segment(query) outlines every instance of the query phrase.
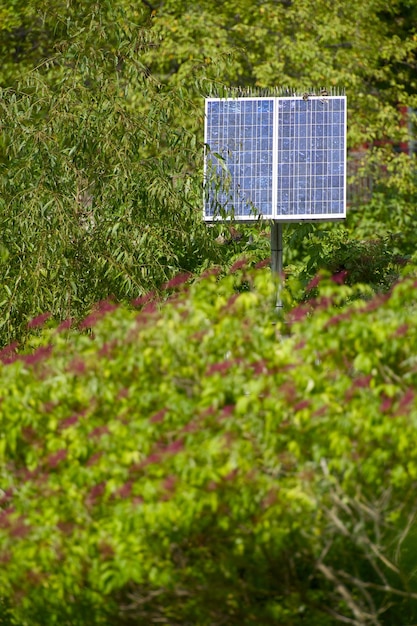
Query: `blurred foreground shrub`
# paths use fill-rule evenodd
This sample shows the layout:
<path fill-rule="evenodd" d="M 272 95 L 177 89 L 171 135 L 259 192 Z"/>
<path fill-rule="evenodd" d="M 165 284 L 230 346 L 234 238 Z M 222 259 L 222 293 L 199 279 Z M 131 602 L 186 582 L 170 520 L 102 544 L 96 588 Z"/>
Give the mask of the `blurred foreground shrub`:
<path fill-rule="evenodd" d="M 3 623 L 21 626 L 167 623 L 173 625 L 331 625 L 338 623 L 393 625 L 417 620 L 416 548 L 415 537 L 417 459 L 416 279 L 407 277 L 386 294 L 366 301 L 357 298 L 359 287 L 343 286 L 341 278 L 314 280 L 318 296 L 277 318 L 273 307 L 275 288 L 267 269 L 248 270 L 240 260 L 221 281 L 213 270 L 191 284 L 188 275 L 178 276 L 166 285 L 167 301 L 162 306 L 151 292 L 137 300 L 134 312 L 102 301 L 81 325 L 81 331 L 71 330 L 69 321 L 32 337 L 33 351 L 20 355 L 12 345 L 1 352 L 0 383 L 0 604 Z M 32 328 L 45 322 L 45 316 L 32 321 Z"/>

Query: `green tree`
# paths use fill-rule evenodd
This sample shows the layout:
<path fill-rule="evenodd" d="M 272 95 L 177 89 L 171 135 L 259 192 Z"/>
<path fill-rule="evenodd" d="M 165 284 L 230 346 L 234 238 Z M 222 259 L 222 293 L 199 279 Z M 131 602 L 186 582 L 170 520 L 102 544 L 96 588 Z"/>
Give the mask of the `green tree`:
<path fill-rule="evenodd" d="M 309 86 L 316 87 L 325 86 L 346 89 L 350 108 L 349 127 L 351 146 L 388 136 L 393 140 L 399 133 L 397 104 L 415 103 L 416 85 L 415 79 L 417 39 L 415 27 L 416 8 L 413 3 L 406 3 L 400 0 L 391 3 L 389 8 L 380 0 L 373 0 L 365 5 L 358 0 L 348 5 L 341 1 L 330 3 L 324 0 L 312 4 L 306 0 L 283 2 L 233 0 L 220 6 L 211 0 L 203 0 L 197 4 L 172 0 L 154 4 L 153 31 L 159 34 L 161 42 L 157 49 L 147 51 L 151 70 L 170 84 L 189 78 L 191 88 L 193 69 L 198 62 L 208 62 L 220 51 L 227 53 L 233 50 L 233 58 L 224 71 L 223 82 L 230 85 L 268 87 L 278 86 L 306 90 Z"/>
<path fill-rule="evenodd" d="M 264 1 L 233 0 L 222 4 L 207 0 L 196 3 L 172 1 L 151 3 L 153 12 L 152 31 L 160 36 L 160 46 L 147 51 L 145 56 L 150 69 L 163 83 L 170 85 L 186 84 L 190 94 L 195 93 L 192 82 L 194 74 L 205 64 L 209 75 L 214 64 L 210 60 L 221 52 L 231 57 L 219 76 L 211 75 L 219 85 L 258 88 L 279 87 L 304 91 L 321 87 L 345 89 L 348 100 L 348 143 L 351 151 L 362 150 L 352 161 L 350 172 L 352 188 L 360 188 L 349 211 L 347 226 L 352 236 L 358 239 L 395 236 L 395 253 L 406 255 L 415 248 L 414 215 L 416 180 L 414 159 L 395 151 L 400 144 L 410 139 L 410 126 L 404 116 L 405 107 L 417 107 L 417 39 L 415 3 L 399 0 L 387 4 L 382 0 L 344 2 L 323 0 Z M 302 244 L 290 255 L 305 263 L 306 251 Z M 369 179 L 373 187 L 373 200 L 367 204 L 369 190 L 359 184 Z M 330 243 L 335 229 L 325 226 Z M 287 229 L 293 241 L 294 226 Z M 196 132 L 203 126 L 197 119 Z"/>
<path fill-rule="evenodd" d="M 2 345 L 23 336 L 27 319 L 47 311 L 62 318 L 85 314 L 94 302 L 110 296 L 120 300 L 133 298 L 165 281 L 178 270 L 189 271 L 219 258 L 222 251 L 207 234 L 200 215 L 201 179 L 190 174 L 202 160 L 202 151 L 193 133 L 177 125 L 178 111 L 188 109 L 193 116 L 200 114 L 180 90 L 167 90 L 148 74 L 141 60 L 144 49 L 154 44 L 140 12 L 126 13 L 122 4 L 106 3 L 84 7 L 85 13 L 77 13 L 78 3 L 71 3 L 67 21 L 58 4 L 52 16 L 59 17 L 52 40 L 48 40 L 48 49 L 53 49 L 53 55 L 36 58 L 37 69 L 27 72 L 33 57 L 26 52 L 19 63 L 20 79 L 1 92 L 0 189 L 0 258 L 2 277 L 0 292 Z M 42 32 L 48 33 L 51 21 L 44 23 Z M 134 104 L 139 93 L 141 107 Z"/>

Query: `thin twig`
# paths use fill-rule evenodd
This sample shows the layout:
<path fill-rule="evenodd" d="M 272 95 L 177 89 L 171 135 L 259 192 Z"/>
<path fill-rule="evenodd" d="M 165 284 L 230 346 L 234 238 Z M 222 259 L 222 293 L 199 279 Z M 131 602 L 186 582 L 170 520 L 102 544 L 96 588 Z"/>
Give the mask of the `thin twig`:
<path fill-rule="evenodd" d="M 328 580 L 334 584 L 336 590 L 343 599 L 357 620 L 358 626 L 369 622 L 375 626 L 380 626 L 379 622 L 375 616 L 361 610 L 346 587 L 340 581 L 336 576 L 331 568 L 321 563 L 316 566 L 326 578 Z"/>
<path fill-rule="evenodd" d="M 410 514 L 408 518 L 406 526 L 400 536 L 398 540 L 397 546 L 395 554 L 395 560 L 398 562 L 400 558 L 400 552 L 402 544 L 408 535 L 411 528 L 414 524 L 417 512 L 415 509 Z"/>
<path fill-rule="evenodd" d="M 361 588 L 372 588 L 380 591 L 384 591 L 391 594 L 414 599 L 417 599 L 417 593 L 407 592 L 396 589 L 387 584 L 388 585 L 380 585 L 376 583 L 369 582 L 365 582 L 343 571 L 339 570 L 338 569 L 337 574 L 352 583 Z"/>

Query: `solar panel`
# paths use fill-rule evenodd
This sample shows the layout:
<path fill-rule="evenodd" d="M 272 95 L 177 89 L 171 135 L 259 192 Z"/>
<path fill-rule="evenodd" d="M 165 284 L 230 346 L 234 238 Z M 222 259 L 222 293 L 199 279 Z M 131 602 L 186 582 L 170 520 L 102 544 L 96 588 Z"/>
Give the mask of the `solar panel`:
<path fill-rule="evenodd" d="M 206 98 L 205 133 L 206 154 L 205 159 L 205 191 L 204 216 L 207 221 L 232 217 L 237 220 L 249 221 L 260 217 L 282 221 L 328 219 L 340 219 L 346 216 L 346 96 L 341 96 Z"/>

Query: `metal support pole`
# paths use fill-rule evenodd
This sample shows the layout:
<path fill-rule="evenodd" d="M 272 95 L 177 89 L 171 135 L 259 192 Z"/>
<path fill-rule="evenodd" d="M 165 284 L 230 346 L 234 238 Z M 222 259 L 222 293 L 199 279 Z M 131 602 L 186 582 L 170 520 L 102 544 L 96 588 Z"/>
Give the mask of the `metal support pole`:
<path fill-rule="evenodd" d="M 281 297 L 283 270 L 283 248 L 282 235 L 283 227 L 282 222 L 273 222 L 271 225 L 271 269 L 273 275 L 277 281 L 277 292 L 276 307 L 277 311 L 281 311 L 283 306 Z"/>

